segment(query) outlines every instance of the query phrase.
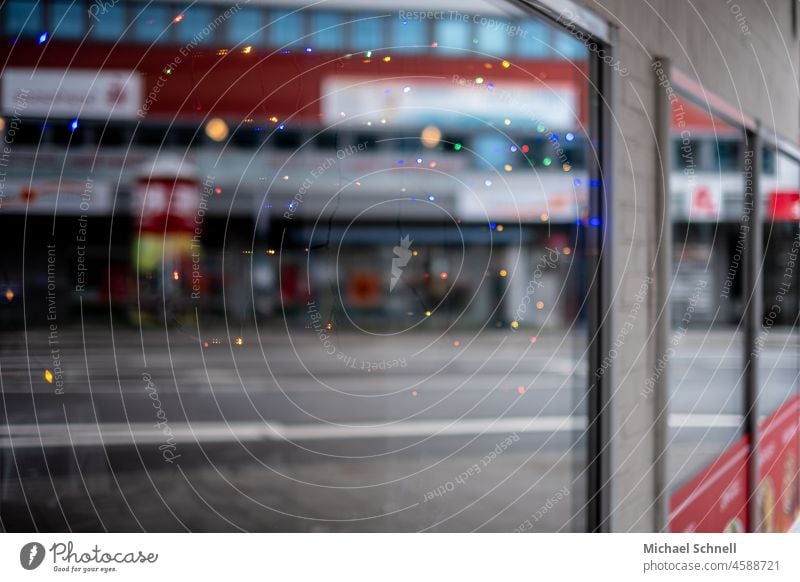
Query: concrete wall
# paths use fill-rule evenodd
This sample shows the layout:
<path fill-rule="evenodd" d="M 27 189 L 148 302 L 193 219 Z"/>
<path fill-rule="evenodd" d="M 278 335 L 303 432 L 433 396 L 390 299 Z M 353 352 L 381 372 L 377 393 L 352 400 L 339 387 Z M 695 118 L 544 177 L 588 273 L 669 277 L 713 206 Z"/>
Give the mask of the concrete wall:
<path fill-rule="evenodd" d="M 654 275 L 653 266 L 658 241 L 657 216 L 660 172 L 656 134 L 656 101 L 661 97 L 651 65 L 654 56 L 669 58 L 674 65 L 769 128 L 777 128 L 784 137 L 797 142 L 799 122 L 798 75 L 798 42 L 791 0 L 704 0 L 692 2 L 682 0 L 580 0 L 582 4 L 617 27 L 615 55 L 630 74 L 625 77 L 612 73 L 616 90 L 613 116 L 615 148 L 611 198 L 614 218 L 613 243 L 614 258 L 612 339 L 637 302 L 636 296 L 644 279 Z M 658 357 L 652 333 L 655 326 L 655 294 L 652 289 L 634 327 L 615 362 L 612 379 L 615 392 L 612 403 L 612 531 L 651 531 L 664 526 L 664 515 L 654 501 L 658 488 L 655 421 L 659 413 L 658 397 L 640 395 Z"/>

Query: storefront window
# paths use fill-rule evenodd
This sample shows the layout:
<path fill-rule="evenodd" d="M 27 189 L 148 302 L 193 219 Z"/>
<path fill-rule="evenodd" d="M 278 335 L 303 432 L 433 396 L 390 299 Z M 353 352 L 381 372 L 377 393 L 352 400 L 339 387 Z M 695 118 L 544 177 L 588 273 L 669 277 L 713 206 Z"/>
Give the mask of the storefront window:
<path fill-rule="evenodd" d="M 672 329 L 665 352 L 652 372 L 651 381 L 657 381 L 662 370 L 669 366 L 667 461 L 668 490 L 677 495 L 693 486 L 691 481 L 721 455 L 739 445 L 743 435 L 744 393 L 744 352 L 742 319 L 746 298 L 743 290 L 745 246 L 753 204 L 745 195 L 743 143 L 742 132 L 686 98 L 672 103 L 673 170 L 670 176 L 671 192 L 673 252 L 673 277 L 669 290 L 672 318 Z"/>
<path fill-rule="evenodd" d="M 41 370 L 2 367 L 4 385 L 25 387 L 8 395 L 18 422 L 29 420 L 33 384 L 36 412 L 57 444 L 65 413 L 86 443 L 75 457 L 53 452 L 63 468 L 45 483 L 48 448 L 20 451 L 26 472 L 15 495 L 39 500 L 46 484 L 64 511 L 36 513 L 39 529 L 88 529 L 326 531 L 584 531 L 588 528 L 587 452 L 590 333 L 589 286 L 601 278 L 589 241 L 601 240 L 605 224 L 589 197 L 602 191 L 595 164 L 601 143 L 586 130 L 595 125 L 587 49 L 570 35 L 559 37 L 558 54 L 549 50 L 557 27 L 509 1 L 470 0 L 427 21 L 395 1 L 360 12 L 332 3 L 300 10 L 249 5 L 226 13 L 216 4 L 121 2 L 97 17 L 130 29 L 147 58 L 125 45 L 87 90 L 92 110 L 24 121 L 43 136 L 47 163 L 38 162 L 36 144 L 14 143 L 15 163 L 7 180 L 8 203 L 0 214 L 6 248 L 26 249 L 0 256 L 0 322 L 32 329 L 24 342 L 4 344 L 12 358 L 31 358 Z M 51 351 L 48 288 L 58 289 L 58 334 L 64 348 L 55 371 Z M 59 65 L 74 89 L 86 79 L 56 53 L 36 81 L 43 87 Z M 261 37 L 270 50 L 246 50 Z"/>
<path fill-rule="evenodd" d="M 757 402 L 759 433 L 758 451 L 759 467 L 759 488 L 757 492 L 759 523 L 755 524 L 755 531 L 788 531 L 798 514 L 798 441 L 797 426 L 800 416 L 800 403 L 798 399 L 798 377 L 800 373 L 800 355 L 798 337 L 798 319 L 800 315 L 800 288 L 798 255 L 800 248 L 800 162 L 773 148 L 765 148 L 765 156 L 775 160 L 775 173 L 762 177 L 761 192 L 764 212 L 763 227 L 764 252 L 762 270 L 763 318 L 755 339 L 754 351 L 757 355 L 759 388 Z"/>

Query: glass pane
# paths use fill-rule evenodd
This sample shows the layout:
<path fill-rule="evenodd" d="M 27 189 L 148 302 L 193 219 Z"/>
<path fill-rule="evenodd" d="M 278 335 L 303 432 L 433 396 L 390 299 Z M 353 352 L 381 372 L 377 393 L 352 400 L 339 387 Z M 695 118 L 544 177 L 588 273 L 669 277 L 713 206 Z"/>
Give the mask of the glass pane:
<path fill-rule="evenodd" d="M 98 72 L 94 119 L 57 118 L 24 120 L 16 138 L 5 184 L 16 205 L 0 208 L 0 320 L 4 401 L 18 433 L 21 474 L 2 494 L 0 516 L 43 529 L 333 531 L 579 531 L 586 530 L 587 286 L 598 277 L 586 242 L 604 227 L 589 209 L 591 151 L 585 128 L 594 125 L 585 61 L 551 59 L 543 76 L 541 53 L 514 55 L 518 30 L 532 44 L 547 43 L 554 28 L 517 3 L 471 0 L 460 3 L 458 20 L 423 22 L 398 15 L 408 7 L 393 0 L 356 14 L 332 1 L 291 13 L 252 3 L 213 32 L 236 43 L 263 22 L 271 51 L 193 50 L 188 57 L 167 43 L 119 52 L 114 69 Z M 135 37 L 147 44 L 165 29 L 186 40 L 218 12 L 215 4 L 178 2 L 111 6 L 100 22 L 125 8 L 129 18 L 138 14 Z M 133 70 L 148 114 L 112 117 L 109 97 L 123 99 Z M 421 53 L 399 54 L 390 46 L 397 41 L 428 46 Z M 342 34 L 302 36 L 342 22 Z M 78 88 L 84 78 L 68 69 L 65 81 Z"/>
<path fill-rule="evenodd" d="M 93 4 L 89 10 L 90 38 L 100 40 L 117 41 L 123 36 L 125 29 L 128 24 L 126 21 L 126 6 L 117 4 L 109 7 L 101 5 Z"/>
<path fill-rule="evenodd" d="M 169 42 L 169 33 L 168 28 L 172 20 L 175 15 L 171 15 L 168 7 L 160 4 L 136 4 L 131 7 L 131 15 L 135 20 L 132 27 L 134 40 L 141 42 Z"/>
<path fill-rule="evenodd" d="M 561 58 L 576 60 L 586 59 L 588 50 L 586 46 L 570 34 L 566 32 L 556 31 L 553 35 L 553 45 L 554 53 Z"/>
<path fill-rule="evenodd" d="M 4 11 L 5 31 L 7 35 L 15 37 L 19 35 L 24 36 L 40 36 L 44 31 L 44 12 L 42 3 L 37 3 L 33 4 L 26 0 L 8 0 Z"/>
<path fill-rule="evenodd" d="M 474 46 L 474 50 L 493 55 L 498 55 L 507 54 L 512 43 L 513 37 L 518 35 L 521 30 L 511 23 L 496 19 L 493 17 L 477 16 L 477 25 L 475 33 L 477 42 L 473 42 Z"/>
<path fill-rule="evenodd" d="M 322 50 L 334 50 L 343 48 L 345 31 L 344 18 L 339 14 L 327 12 L 312 14 L 311 21 L 311 30 L 312 34 L 310 41 L 314 48 Z"/>
<path fill-rule="evenodd" d="M 84 27 L 84 16 L 86 13 L 86 7 L 81 0 L 54 0 L 50 6 L 50 21 L 53 28 L 53 34 L 55 38 L 68 39 L 82 38 L 85 34 Z"/>
<path fill-rule="evenodd" d="M 359 13 L 353 17 L 354 21 L 352 24 L 352 41 L 354 50 L 359 51 L 369 51 L 381 48 L 387 44 L 384 39 L 383 32 L 383 17 L 378 15 L 372 14 Z"/>
<path fill-rule="evenodd" d="M 550 39 L 551 31 L 547 25 L 538 21 L 526 21 L 521 24 L 522 33 L 517 37 L 517 52 L 520 56 L 527 57 L 546 57 L 552 52 Z"/>
<path fill-rule="evenodd" d="M 742 133 L 687 99 L 672 102 L 673 171 L 670 177 L 673 233 L 673 276 L 670 292 L 672 315 L 672 331 L 666 352 L 651 372 L 648 385 L 658 380 L 665 366 L 669 366 L 667 472 L 669 489 L 674 495 L 694 486 L 691 481 L 716 459 L 737 447 L 741 441 L 744 400 L 743 332 L 740 324 L 745 300 L 743 293 L 743 238 L 749 230 L 750 207 L 744 197 L 744 164 Z"/>
<path fill-rule="evenodd" d="M 267 33 L 270 45 L 282 48 L 291 46 L 297 44 L 307 44 L 307 40 L 301 37 L 305 36 L 304 16 L 304 12 L 274 11 L 269 14 L 269 24 L 267 29 Z"/>
<path fill-rule="evenodd" d="M 428 27 L 424 21 L 404 18 L 392 18 L 389 23 L 391 31 L 391 43 L 393 51 L 406 52 L 421 52 L 426 50 L 430 45 Z"/>
<path fill-rule="evenodd" d="M 800 415 L 798 396 L 798 377 L 800 373 L 800 343 L 798 335 L 798 318 L 800 314 L 800 284 L 798 278 L 800 243 L 800 163 L 779 151 L 766 149 L 764 157 L 771 160 L 775 171 L 762 178 L 761 192 L 764 203 L 764 253 L 762 269 L 763 322 L 756 336 L 755 351 L 758 357 L 758 376 L 760 388 L 758 400 L 759 418 L 759 522 L 754 529 L 767 532 L 788 531 L 797 516 L 799 488 L 797 474 L 798 440 L 786 437 L 793 430 Z"/>
<path fill-rule="evenodd" d="M 264 25 L 263 15 L 263 11 L 253 8 L 242 8 L 241 10 L 233 14 L 227 22 L 226 30 L 226 38 L 228 43 L 234 45 L 241 43 L 245 45 L 251 44 L 258 45 L 262 43 L 263 32 L 261 30 Z"/>
<path fill-rule="evenodd" d="M 471 30 L 471 25 L 469 21 L 458 20 L 437 20 L 434 24 L 435 29 L 434 38 L 441 53 L 460 54 L 466 49 L 470 49 L 472 45 L 470 36 Z"/>
<path fill-rule="evenodd" d="M 215 32 L 208 34 L 203 32 L 214 20 L 218 14 L 215 14 L 210 7 L 194 5 L 186 8 L 179 13 L 174 19 L 179 19 L 179 21 L 174 23 L 175 38 L 180 42 L 185 43 L 192 41 L 201 44 L 212 43 Z"/>

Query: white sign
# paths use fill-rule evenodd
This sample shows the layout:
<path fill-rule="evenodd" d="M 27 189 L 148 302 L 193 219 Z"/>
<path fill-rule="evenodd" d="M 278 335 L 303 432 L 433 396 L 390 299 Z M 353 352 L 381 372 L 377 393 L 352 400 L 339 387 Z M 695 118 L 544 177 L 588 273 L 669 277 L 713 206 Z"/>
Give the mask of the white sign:
<path fill-rule="evenodd" d="M 2 110 L 5 115 L 21 114 L 27 116 L 107 119 L 134 119 L 142 104 L 143 84 L 141 76 L 136 71 L 112 71 L 10 68 L 2 76 Z"/>
<path fill-rule="evenodd" d="M 540 222 L 544 214 L 550 222 L 563 224 L 574 223 L 581 215 L 581 210 L 588 208 L 587 176 L 583 173 L 553 174 L 529 172 L 521 176 L 507 176 L 494 180 L 489 186 L 480 181 L 475 187 L 460 189 L 456 199 L 456 214 L 464 220 L 477 221 L 499 220 L 513 222 Z"/>
<path fill-rule="evenodd" d="M 0 215 L 9 214 L 76 216 L 109 215 L 113 207 L 114 184 L 104 181 L 64 179 L 48 180 L 20 181 L 10 180 L 0 186 Z"/>
<path fill-rule="evenodd" d="M 462 127 L 466 125 L 481 126 L 488 122 L 506 126 L 506 119 L 516 128 L 530 131 L 540 125 L 551 131 L 575 128 L 578 124 L 577 98 L 575 88 L 562 82 L 549 85 L 515 81 L 494 84 L 489 83 L 461 85 L 449 77 L 440 80 L 424 79 L 373 79 L 361 77 L 331 76 L 322 81 L 322 111 L 325 124 L 338 124 L 353 116 L 359 124 L 370 122 L 379 127 L 387 124 L 391 126 L 418 125 L 422 123 L 437 123 Z"/>

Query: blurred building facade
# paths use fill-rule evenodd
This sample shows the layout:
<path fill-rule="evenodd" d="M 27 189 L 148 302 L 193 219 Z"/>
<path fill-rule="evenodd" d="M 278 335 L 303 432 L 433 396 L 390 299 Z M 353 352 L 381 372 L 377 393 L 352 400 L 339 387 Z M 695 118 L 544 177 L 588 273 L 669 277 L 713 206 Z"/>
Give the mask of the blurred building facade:
<path fill-rule="evenodd" d="M 11 46 L 1 78 L 5 150 L 0 217 L 5 254 L 0 258 L 1 320 L 8 328 L 47 324 L 48 289 L 58 284 L 63 322 L 113 314 L 134 324 L 191 320 L 196 311 L 243 325 L 284 326 L 313 332 L 316 326 L 375 334 L 484 329 L 552 341 L 565 365 L 554 373 L 573 400 L 572 415 L 583 419 L 563 448 L 582 486 L 561 528 L 599 531 L 786 530 L 798 511 L 800 438 L 797 396 L 799 295 L 795 272 L 800 196 L 797 4 L 790 1 L 761 4 L 589 1 L 387 3 L 335 0 L 310 8 L 299 2 L 110 2 L 6 0 L 2 18 L 4 41 Z M 54 245 L 62 259 L 50 270 L 25 265 L 46 265 Z"/>

